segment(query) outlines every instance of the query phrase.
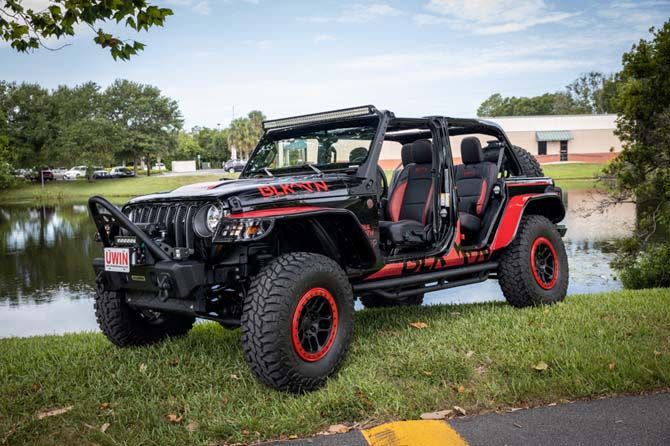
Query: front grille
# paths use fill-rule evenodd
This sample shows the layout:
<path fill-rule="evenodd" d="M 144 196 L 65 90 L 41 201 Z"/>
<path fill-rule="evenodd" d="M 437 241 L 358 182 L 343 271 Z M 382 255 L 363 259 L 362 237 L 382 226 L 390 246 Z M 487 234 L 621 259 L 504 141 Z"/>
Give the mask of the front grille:
<path fill-rule="evenodd" d="M 165 231 L 165 237 L 164 242 L 174 247 L 185 247 L 191 249 L 195 249 L 195 234 L 193 228 L 193 220 L 198 210 L 204 203 L 202 202 L 177 202 L 175 203 L 141 203 L 127 206 L 123 211 L 133 223 L 144 229 L 153 224 L 155 232 Z"/>

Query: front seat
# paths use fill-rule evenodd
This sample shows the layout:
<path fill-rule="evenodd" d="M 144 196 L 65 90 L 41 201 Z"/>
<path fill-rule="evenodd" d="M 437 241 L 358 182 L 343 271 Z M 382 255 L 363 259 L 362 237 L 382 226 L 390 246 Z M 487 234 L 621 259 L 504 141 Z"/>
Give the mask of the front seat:
<path fill-rule="evenodd" d="M 430 241 L 429 238 L 430 232 L 427 228 L 434 191 L 432 169 L 432 143 L 427 140 L 418 140 L 413 143 L 403 146 L 403 164 L 408 161 L 412 161 L 404 166 L 393 185 L 386 208 L 387 220 L 380 222 L 380 231 L 383 240 L 390 241 L 393 245 L 414 244 L 424 244 Z M 410 151 L 412 156 L 408 156 Z"/>
<path fill-rule="evenodd" d="M 491 162 L 484 161 L 484 156 L 480 141 L 477 137 L 467 137 L 462 140 L 461 147 L 461 153 L 463 164 L 456 166 L 455 173 L 455 183 L 459 200 L 459 218 L 462 231 L 467 235 L 476 235 L 482 227 L 482 219 L 488 203 L 493 186 L 497 179 L 497 165 Z"/>

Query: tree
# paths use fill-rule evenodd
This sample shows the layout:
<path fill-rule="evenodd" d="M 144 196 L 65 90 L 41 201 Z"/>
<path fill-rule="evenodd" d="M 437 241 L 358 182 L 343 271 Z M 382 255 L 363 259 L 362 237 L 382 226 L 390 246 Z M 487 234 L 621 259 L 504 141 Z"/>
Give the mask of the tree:
<path fill-rule="evenodd" d="M 610 113 L 614 111 L 613 99 L 616 92 L 614 75 L 606 75 L 602 73 L 593 71 L 583 74 L 566 87 L 569 94 L 575 103 L 587 109 L 589 113 L 596 114 Z"/>
<path fill-rule="evenodd" d="M 49 91 L 36 84 L 17 84 L 0 82 L 0 109 L 5 116 L 7 130 L 8 144 L 12 149 L 15 162 L 17 166 L 28 167 L 35 167 L 40 164 L 45 163 L 48 159 L 46 152 L 55 135 L 53 124 L 53 118 L 54 112 Z"/>
<path fill-rule="evenodd" d="M 52 165 L 55 163 L 67 165 L 78 164 L 105 165 L 113 162 L 115 153 L 122 144 L 120 133 L 114 124 L 105 117 L 104 102 L 99 86 L 92 81 L 73 88 L 61 86 L 51 93 L 51 100 L 54 113 L 52 125 L 55 130 L 55 137 L 48 149 L 48 157 Z"/>
<path fill-rule="evenodd" d="M 200 149 L 198 153 L 205 159 L 211 162 L 219 162 L 227 160 L 230 158 L 230 152 L 228 142 L 228 130 L 219 130 L 207 128 L 206 127 L 198 130 L 199 131 L 195 134 L 195 138 Z"/>
<path fill-rule="evenodd" d="M 5 116 L 2 110 L 0 110 L 0 190 L 8 188 L 12 186 L 14 182 L 12 174 L 12 156 L 8 145 L 9 139 L 7 135 L 6 122 Z"/>
<path fill-rule="evenodd" d="M 45 40 L 52 38 L 61 38 L 75 35 L 79 24 L 87 26 L 95 32 L 94 42 L 103 48 L 108 48 L 114 59 L 127 60 L 145 47 L 143 43 L 132 40 L 124 40 L 107 32 L 96 26 L 100 23 L 114 22 L 118 24 L 122 22 L 127 27 L 135 31 L 148 31 L 150 27 L 163 26 L 166 18 L 173 14 L 172 9 L 158 7 L 148 4 L 146 0 L 48 0 L 45 8 L 37 11 L 25 6 L 23 0 L 0 0 L 0 39 L 9 43 L 11 47 L 20 52 L 26 52 L 41 47 L 52 49 L 45 44 Z"/>
<path fill-rule="evenodd" d="M 481 104 L 477 111 L 478 116 L 516 116 L 539 115 L 578 114 L 588 112 L 587 107 L 577 102 L 567 92 L 557 92 L 555 93 L 546 93 L 542 95 L 533 97 L 504 97 L 498 93 L 492 95 Z"/>
<path fill-rule="evenodd" d="M 230 146 L 238 149 L 238 158 L 247 159 L 251 152 L 255 147 L 263 133 L 262 122 L 266 118 L 261 111 L 252 111 L 245 117 L 236 119 L 231 122 L 229 128 L 229 138 Z"/>
<path fill-rule="evenodd" d="M 135 167 L 139 159 L 143 157 L 147 164 L 147 174 L 150 175 L 150 168 L 152 160 L 155 156 L 172 152 L 176 148 L 178 131 L 182 128 L 183 121 L 176 101 L 162 95 L 159 88 L 126 80 L 117 80 L 104 91 L 104 105 L 106 118 L 114 124 L 119 132 L 121 141 L 119 153 L 131 157 L 135 162 Z"/>
<path fill-rule="evenodd" d="M 637 227 L 634 236 L 621 244 L 618 256 L 613 265 L 622 272 L 622 278 L 628 287 L 670 286 L 670 274 L 668 270 L 670 245 L 670 20 L 657 30 L 651 29 L 653 40 L 641 40 L 623 55 L 623 69 L 616 77 L 617 86 L 614 104 L 619 115 L 617 123 L 617 133 L 623 144 L 622 152 L 608 166 L 606 171 L 614 177 L 614 201 L 632 200 L 636 203 L 638 215 Z M 649 265 L 659 265 L 655 269 Z M 658 273 L 650 275 L 650 270 Z"/>

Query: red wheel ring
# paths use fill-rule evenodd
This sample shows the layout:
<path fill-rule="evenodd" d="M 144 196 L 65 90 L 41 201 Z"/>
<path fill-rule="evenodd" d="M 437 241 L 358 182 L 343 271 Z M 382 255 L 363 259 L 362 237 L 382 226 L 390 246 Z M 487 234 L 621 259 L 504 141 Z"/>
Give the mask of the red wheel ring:
<path fill-rule="evenodd" d="M 552 289 L 556 284 L 559 274 L 559 270 L 558 257 L 555 249 L 551 241 L 544 237 L 538 237 L 533 243 L 530 254 L 530 267 L 535 280 L 540 287 L 547 290 Z"/>
<path fill-rule="evenodd" d="M 328 353 L 332 346 L 336 337 L 338 325 L 338 310 L 334 297 L 327 289 L 316 287 L 309 290 L 299 299 L 292 318 L 291 335 L 293 345 L 298 356 L 304 361 L 313 362 L 320 360 Z"/>

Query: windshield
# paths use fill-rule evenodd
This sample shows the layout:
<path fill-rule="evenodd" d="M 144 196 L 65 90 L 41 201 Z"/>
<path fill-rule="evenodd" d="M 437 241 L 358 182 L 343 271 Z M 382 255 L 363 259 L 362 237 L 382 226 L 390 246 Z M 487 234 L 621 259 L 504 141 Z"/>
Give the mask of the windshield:
<path fill-rule="evenodd" d="M 359 126 L 292 132 L 289 136 L 285 133 L 266 136 L 248 162 L 247 174 L 270 174 L 292 173 L 296 171 L 307 170 L 325 171 L 330 170 L 347 169 L 362 164 L 367 158 L 370 147 L 375 134 L 376 126 Z"/>

